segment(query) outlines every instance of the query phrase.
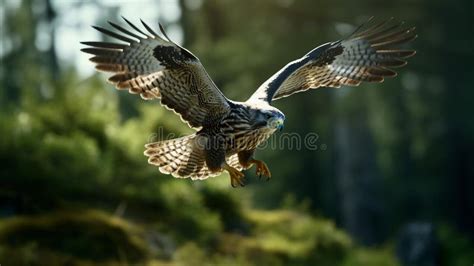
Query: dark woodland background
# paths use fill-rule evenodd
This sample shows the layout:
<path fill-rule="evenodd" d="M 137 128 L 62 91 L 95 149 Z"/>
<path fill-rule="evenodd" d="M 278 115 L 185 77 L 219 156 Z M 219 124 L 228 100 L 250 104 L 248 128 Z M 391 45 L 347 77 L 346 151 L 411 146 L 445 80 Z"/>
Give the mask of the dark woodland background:
<path fill-rule="evenodd" d="M 381 84 L 366 84 L 357 88 L 321 89 L 277 101 L 274 105 L 286 113 L 285 132 L 304 135 L 311 132 L 318 134 L 319 150 L 269 149 L 258 151 L 257 156 L 267 162 L 274 176 L 270 182 L 258 181 L 253 169 L 246 172 L 248 184 L 245 188 L 231 189 L 227 174 L 202 182 L 181 181 L 162 174 L 147 163 L 142 151 L 151 134 L 160 130 L 181 134 L 191 132 L 177 117 L 154 102 L 144 102 L 139 97 L 116 91 L 105 81 L 105 74 L 81 74 L 72 60 L 59 57 L 59 28 L 64 21 L 75 20 L 68 27 L 88 27 L 79 32 L 93 32 L 89 25 L 105 25 L 107 20 L 118 21 L 125 10 L 111 1 L 11 0 L 1 2 L 0 141 L 0 265 L 340 265 L 349 266 L 436 265 L 465 266 L 474 264 L 474 81 L 474 31 L 472 25 L 473 1 L 412 0 L 386 1 L 299 0 L 181 1 L 129 1 L 146 11 L 150 2 L 163 6 L 172 3 L 179 8 L 178 16 L 172 19 L 157 15 L 149 24 L 156 28 L 158 21 L 182 33 L 183 44 L 199 57 L 218 86 L 231 99 L 244 100 L 265 80 L 289 61 L 298 58 L 317 45 L 343 37 L 350 25 L 361 23 L 372 15 L 382 18 L 395 17 L 417 27 L 419 38 L 409 45 L 419 52 L 396 77 Z M 88 35 L 78 34 L 69 38 L 72 45 L 91 40 Z M 65 4 L 78 14 L 66 18 L 62 15 Z M 91 21 L 87 11 L 79 12 L 84 6 L 100 15 Z M 128 19 L 137 22 L 141 15 L 137 13 Z"/>

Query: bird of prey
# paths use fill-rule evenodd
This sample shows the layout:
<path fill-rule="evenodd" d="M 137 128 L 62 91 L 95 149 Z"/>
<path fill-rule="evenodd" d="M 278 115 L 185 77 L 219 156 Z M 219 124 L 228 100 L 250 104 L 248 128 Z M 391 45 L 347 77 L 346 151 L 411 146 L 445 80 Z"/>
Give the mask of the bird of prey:
<path fill-rule="evenodd" d="M 400 45 L 416 38 L 415 29 L 389 20 L 380 22 L 368 21 L 346 38 L 318 46 L 299 59 L 289 63 L 263 83 L 245 103 L 227 99 L 214 83 L 197 57 L 188 50 L 172 41 L 165 32 L 161 24 L 158 26 L 162 35 L 158 34 L 142 21 L 142 30 L 123 17 L 128 29 L 109 21 L 115 31 L 93 26 L 97 30 L 123 43 L 99 42 L 81 42 L 89 47 L 81 50 L 94 56 L 90 59 L 98 70 L 115 73 L 107 79 L 119 89 L 124 89 L 133 94 L 138 94 L 145 100 L 159 100 L 161 104 L 177 113 L 183 121 L 196 130 L 193 134 L 183 137 L 146 144 L 144 153 L 148 158 L 149 163 L 158 167 L 161 172 L 180 178 L 203 179 L 220 174 L 225 170 L 229 173 L 232 187 L 244 186 L 244 175 L 242 171 L 256 164 L 256 175 L 270 178 L 271 174 L 266 164 L 262 161 L 254 158 L 254 152 L 258 145 L 265 141 L 277 130 L 283 127 L 285 116 L 281 111 L 271 105 L 272 101 L 311 89 L 323 87 L 357 86 L 362 82 L 382 82 L 385 77 L 394 77 L 397 73 L 392 69 L 406 65 L 405 59 L 414 55 L 416 51 L 400 49 Z"/>

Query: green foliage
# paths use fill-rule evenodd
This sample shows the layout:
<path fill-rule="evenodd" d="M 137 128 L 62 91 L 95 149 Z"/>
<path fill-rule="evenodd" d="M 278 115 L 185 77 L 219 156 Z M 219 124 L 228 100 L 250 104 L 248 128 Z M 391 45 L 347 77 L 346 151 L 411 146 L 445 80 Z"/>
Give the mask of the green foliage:
<path fill-rule="evenodd" d="M 319 219 L 315 219 L 305 214 L 291 211 L 254 211 L 248 211 L 247 215 L 252 224 L 256 236 L 247 242 L 247 246 L 254 252 L 261 251 L 268 252 L 272 254 L 280 255 L 292 263 L 315 264 L 320 264 L 333 265 L 338 263 L 348 251 L 351 245 L 349 237 L 344 233 L 336 229 L 332 222 Z"/>
<path fill-rule="evenodd" d="M 379 249 L 361 248 L 357 248 L 352 251 L 349 254 L 346 258 L 342 266 L 398 266 L 399 264 L 393 255 L 393 250 L 387 248 Z"/>
<path fill-rule="evenodd" d="M 0 252 L 0 257 L 3 263 L 10 265 L 29 265 L 39 263 L 60 264 L 76 260 L 103 263 L 115 261 L 124 261 L 132 263 L 143 262 L 149 255 L 143 236 L 143 232 L 138 228 L 119 218 L 111 216 L 99 211 L 83 211 L 79 212 L 72 212 L 48 213 L 40 216 L 11 218 L 0 222 L 0 241 L 2 245 Z"/>
<path fill-rule="evenodd" d="M 178 249 L 175 253 L 173 257 L 173 261 L 178 265 L 203 265 L 205 264 L 207 260 L 207 256 L 202 248 L 200 248 L 197 244 L 192 242 L 187 242 L 189 243 L 186 243 Z"/>
<path fill-rule="evenodd" d="M 474 246 L 470 240 L 465 236 L 461 234 L 448 225 L 441 225 L 438 230 L 438 236 L 440 240 L 441 250 L 440 254 L 442 263 L 446 265 L 454 266 L 469 265 L 474 261 Z"/>
<path fill-rule="evenodd" d="M 39 215 L 24 216 L 7 219 L 0 222 L 0 258 L 5 263 L 17 265 L 35 265 L 39 262 L 48 262 L 52 264 L 61 264 L 71 262 L 83 265 L 104 265 L 117 263 L 153 265 L 167 263 L 171 265 L 220 265 L 224 264 L 263 265 L 394 265 L 392 254 L 385 251 L 355 249 L 351 251 L 353 246 L 349 237 L 341 231 L 335 228 L 331 221 L 313 218 L 305 214 L 291 211 L 261 211 L 247 209 L 242 221 L 248 224 L 251 229 L 245 234 L 225 231 L 218 226 L 214 228 L 216 234 L 214 243 L 198 239 L 189 242 L 189 230 L 176 230 L 178 247 L 173 250 L 171 258 L 167 258 L 164 242 L 157 248 L 150 248 L 150 238 L 151 232 L 158 230 L 158 235 L 166 235 L 167 230 L 159 229 L 155 225 L 137 224 L 101 211 L 84 209 L 73 212 L 52 212 Z M 199 231 L 194 224 L 187 224 L 190 228 Z"/>

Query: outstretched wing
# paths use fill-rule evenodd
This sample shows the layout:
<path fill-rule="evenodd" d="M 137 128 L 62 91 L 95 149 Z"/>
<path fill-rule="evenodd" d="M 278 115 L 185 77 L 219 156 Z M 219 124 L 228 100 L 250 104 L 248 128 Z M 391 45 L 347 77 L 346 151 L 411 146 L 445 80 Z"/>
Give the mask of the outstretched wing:
<path fill-rule="evenodd" d="M 397 45 L 416 39 L 415 28 L 403 28 L 403 23 L 395 24 L 390 20 L 379 23 L 366 26 L 362 25 L 348 38 L 340 41 L 324 44 L 314 49 L 301 58 L 288 64 L 259 87 L 249 100 L 263 100 L 268 102 L 291 95 L 291 94 L 321 87 L 339 87 L 343 85 L 358 86 L 362 81 L 373 82 L 383 82 L 385 77 L 394 77 L 397 73 L 392 69 L 406 65 L 405 59 L 414 55 L 415 50 L 400 50 Z"/>
<path fill-rule="evenodd" d="M 97 30 L 111 37 L 126 42 L 124 43 L 92 42 L 81 42 L 91 47 L 80 50 L 95 56 L 89 59 L 96 64 L 96 69 L 116 73 L 107 80 L 115 85 L 117 89 L 128 89 L 130 93 L 139 94 L 145 99 L 161 99 L 162 104 L 178 113 L 189 126 L 197 128 L 213 123 L 229 111 L 229 105 L 226 98 L 213 82 L 196 56 L 184 48 L 174 43 L 168 37 L 160 24 L 160 30 L 164 38 L 155 33 L 151 28 L 141 21 L 148 33 L 144 32 L 124 18 L 127 23 L 135 32 L 132 32 L 109 21 L 109 24 L 118 31 L 114 32 L 100 27 L 92 26 Z"/>

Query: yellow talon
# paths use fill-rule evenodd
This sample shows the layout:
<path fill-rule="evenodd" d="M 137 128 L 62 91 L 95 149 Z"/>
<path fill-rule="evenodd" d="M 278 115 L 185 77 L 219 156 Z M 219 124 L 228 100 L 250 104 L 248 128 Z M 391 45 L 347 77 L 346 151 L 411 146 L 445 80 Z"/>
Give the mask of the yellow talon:
<path fill-rule="evenodd" d="M 251 163 L 256 165 L 256 175 L 260 177 L 261 179 L 261 176 L 266 176 L 267 178 L 267 182 L 271 177 L 271 173 L 268 167 L 263 161 L 259 160 L 251 159 L 250 162 Z"/>
<path fill-rule="evenodd" d="M 231 186 L 235 188 L 239 186 L 245 186 L 244 179 L 244 174 L 238 170 L 234 168 L 226 163 L 225 164 L 223 168 L 228 171 L 228 172 L 230 176 Z"/>

